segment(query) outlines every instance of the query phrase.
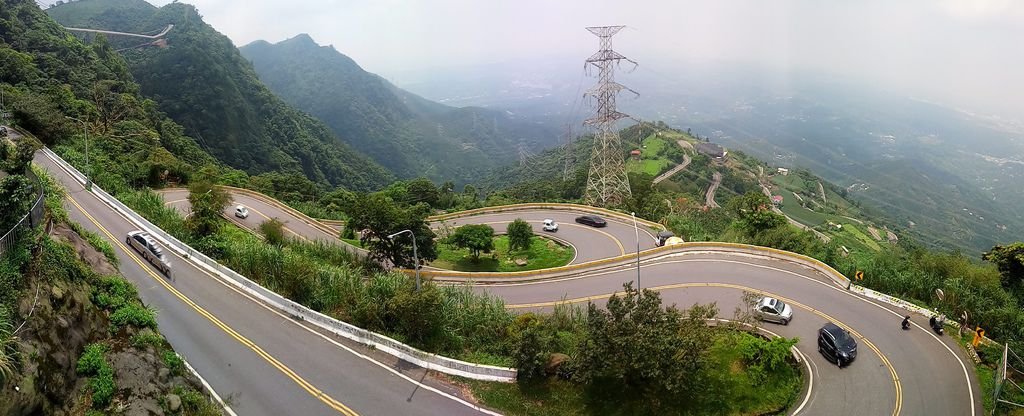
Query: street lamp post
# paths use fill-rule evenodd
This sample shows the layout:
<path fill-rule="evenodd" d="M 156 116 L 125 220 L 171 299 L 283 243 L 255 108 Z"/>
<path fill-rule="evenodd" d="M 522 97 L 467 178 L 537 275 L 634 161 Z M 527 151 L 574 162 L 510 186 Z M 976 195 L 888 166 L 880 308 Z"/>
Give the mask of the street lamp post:
<path fill-rule="evenodd" d="M 66 118 L 80 122 L 83 126 L 83 132 L 85 137 L 86 145 L 85 151 L 86 163 L 86 170 L 85 174 L 86 178 L 86 189 L 91 189 L 92 181 L 90 175 L 91 170 L 91 166 L 89 162 L 89 143 L 87 126 L 85 122 L 81 120 L 74 117 L 66 116 Z"/>
<path fill-rule="evenodd" d="M 637 269 L 637 290 L 640 291 L 641 289 L 640 272 L 640 245 L 638 228 L 636 219 L 635 212 L 630 212 L 633 220 L 636 237 L 636 247 Z"/>
<path fill-rule="evenodd" d="M 418 258 L 417 247 L 414 233 L 410 230 L 406 229 L 390 235 L 388 237 L 391 241 L 395 237 L 404 233 L 409 233 L 412 238 L 413 246 L 413 250 L 415 266 L 416 291 L 419 292 L 421 287 L 420 272 L 420 264 Z"/>

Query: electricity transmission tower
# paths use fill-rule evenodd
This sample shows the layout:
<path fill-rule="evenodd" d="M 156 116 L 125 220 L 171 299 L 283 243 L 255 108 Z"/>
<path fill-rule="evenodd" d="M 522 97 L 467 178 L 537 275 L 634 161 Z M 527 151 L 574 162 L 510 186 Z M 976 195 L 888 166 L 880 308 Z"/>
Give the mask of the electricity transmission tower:
<path fill-rule="evenodd" d="M 635 65 L 637 63 L 612 50 L 612 37 L 625 26 L 605 26 L 601 27 L 588 27 L 586 29 L 600 38 L 600 50 L 585 61 L 585 68 L 591 69 L 591 65 L 598 69 L 598 84 L 587 92 L 586 96 L 591 97 L 596 103 L 596 115 L 584 121 L 585 125 L 596 125 L 593 149 L 585 194 L 586 203 L 599 206 L 607 206 L 621 204 L 631 193 L 624 163 L 625 158 L 621 148 L 620 138 L 616 129 L 616 121 L 629 116 L 616 110 L 616 97 L 621 90 L 636 92 L 614 81 L 614 71 L 623 59 Z"/>
<path fill-rule="evenodd" d="M 573 152 L 572 140 L 573 140 L 571 124 L 566 124 L 566 141 L 564 155 L 563 177 L 563 181 L 567 181 L 575 166 L 575 155 Z"/>

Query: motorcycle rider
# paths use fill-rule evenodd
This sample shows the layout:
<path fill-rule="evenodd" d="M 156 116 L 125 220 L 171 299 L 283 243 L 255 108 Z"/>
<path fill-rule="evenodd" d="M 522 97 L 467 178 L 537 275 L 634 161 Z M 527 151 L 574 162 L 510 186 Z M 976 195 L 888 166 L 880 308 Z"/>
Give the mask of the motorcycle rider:
<path fill-rule="evenodd" d="M 907 330 L 910 328 L 910 316 L 908 315 L 906 315 L 902 322 L 902 329 Z"/>

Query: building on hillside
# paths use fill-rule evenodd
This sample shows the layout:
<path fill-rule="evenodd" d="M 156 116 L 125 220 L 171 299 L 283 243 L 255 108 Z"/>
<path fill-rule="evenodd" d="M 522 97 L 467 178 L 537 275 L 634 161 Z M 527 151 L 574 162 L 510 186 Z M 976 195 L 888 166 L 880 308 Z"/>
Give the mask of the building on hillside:
<path fill-rule="evenodd" d="M 771 199 L 774 205 L 782 205 L 784 199 L 782 195 L 772 195 Z"/>
<path fill-rule="evenodd" d="M 723 158 L 728 152 L 721 146 L 717 144 L 708 142 L 700 142 L 695 145 L 697 151 L 702 154 L 715 158 Z"/>
<path fill-rule="evenodd" d="M 637 149 L 630 151 L 630 156 L 635 159 L 639 160 L 641 157 L 642 152 L 638 149 Z"/>
<path fill-rule="evenodd" d="M 779 174 L 784 175 L 782 176 L 787 176 L 789 172 L 789 169 L 780 167 L 780 168 L 777 169 Z"/>

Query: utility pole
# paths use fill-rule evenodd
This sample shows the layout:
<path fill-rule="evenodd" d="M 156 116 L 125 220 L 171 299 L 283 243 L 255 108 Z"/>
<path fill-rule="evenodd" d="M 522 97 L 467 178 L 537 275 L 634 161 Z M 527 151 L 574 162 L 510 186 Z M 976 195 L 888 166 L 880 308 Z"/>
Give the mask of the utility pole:
<path fill-rule="evenodd" d="M 89 144 L 87 123 L 84 121 L 74 117 L 66 116 L 64 117 L 81 123 L 83 127 L 83 133 L 85 137 L 85 152 L 86 170 L 85 174 L 86 180 L 86 189 L 91 190 L 92 186 L 91 170 L 91 166 L 89 162 Z"/>
<path fill-rule="evenodd" d="M 412 239 L 413 249 L 415 276 L 416 291 L 419 292 L 421 287 L 420 270 L 420 264 L 418 256 L 415 234 L 411 230 L 407 229 L 389 235 L 388 239 L 393 241 L 395 237 L 404 233 L 409 233 Z"/>
<path fill-rule="evenodd" d="M 637 63 L 612 50 L 612 37 L 625 26 L 587 27 L 587 30 L 600 38 L 600 50 L 585 61 L 585 69 L 598 68 L 598 84 L 585 94 L 596 101 L 596 115 L 584 121 L 585 125 L 596 126 L 596 130 L 585 195 L 585 200 L 589 205 L 608 206 L 620 204 L 631 195 L 628 179 L 625 169 L 624 156 L 616 126 L 618 120 L 630 116 L 616 110 L 616 97 L 620 91 L 627 90 L 636 94 L 636 92 L 614 81 L 614 70 L 622 60 L 635 64 Z"/>

